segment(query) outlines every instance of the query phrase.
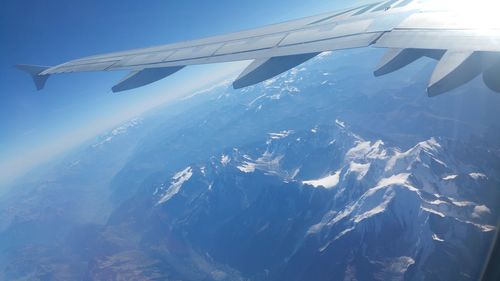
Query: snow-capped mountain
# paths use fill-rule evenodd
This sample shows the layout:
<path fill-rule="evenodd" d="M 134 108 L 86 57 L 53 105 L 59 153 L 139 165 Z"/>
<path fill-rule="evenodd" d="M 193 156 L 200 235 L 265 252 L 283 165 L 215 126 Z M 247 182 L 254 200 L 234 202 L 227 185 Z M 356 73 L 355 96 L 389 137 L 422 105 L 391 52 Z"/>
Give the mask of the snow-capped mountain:
<path fill-rule="evenodd" d="M 382 140 L 368 141 L 350 131 L 344 122 L 327 127 L 317 127 L 303 132 L 285 131 L 268 134 L 268 140 L 259 147 L 232 149 L 231 153 L 212 158 L 211 162 L 198 164 L 196 168 L 189 167 L 173 175 L 170 187 L 163 193 L 154 192 L 155 212 L 170 214 L 167 225 L 182 232 L 188 243 L 231 266 L 258 280 L 301 280 L 314 276 L 314 280 L 329 280 L 334 275 L 340 279 L 425 280 L 446 276 L 455 280 L 468 280 L 479 273 L 480 268 L 465 261 L 442 256 L 445 249 L 459 256 L 485 253 L 493 235 L 496 215 L 490 210 L 495 208 L 490 198 L 499 198 L 499 173 L 490 171 L 489 178 L 480 175 L 494 163 L 464 163 L 460 158 L 448 153 L 451 145 L 459 149 L 460 144 L 433 138 L 419 143 L 406 151 L 386 146 Z M 248 249 L 246 245 L 255 245 L 256 240 L 267 245 L 273 241 L 285 243 L 286 247 L 271 246 L 260 251 Z M 280 192 L 301 193 L 299 197 L 273 198 L 277 188 Z M 272 221 L 276 211 L 286 217 L 286 221 Z M 479 189 L 489 197 L 469 196 Z M 200 237 L 200 224 L 211 229 Z M 316 195 L 324 198 L 312 204 L 303 201 L 312 200 Z M 193 169 L 197 169 L 198 179 L 192 179 Z M 281 200 L 291 200 L 282 207 Z M 435 267 L 428 265 L 439 259 Z M 461 268 L 446 272 L 442 269 Z M 328 265 L 335 259 L 335 266 Z M 221 201 L 220 196 L 229 197 Z"/>
<path fill-rule="evenodd" d="M 496 227 L 500 201 L 500 127 L 499 96 L 477 90 L 474 83 L 457 91 L 473 91 L 474 95 L 458 92 L 431 99 L 424 96 L 423 81 L 408 80 L 404 72 L 373 79 L 370 72 L 377 60 L 372 51 L 352 51 L 320 56 L 301 66 L 264 83 L 236 91 L 224 83 L 124 123 L 69 153 L 37 177 L 31 178 L 0 200 L 0 279 L 11 280 L 252 280 L 473 280 L 477 278 Z M 410 71 L 430 72 L 429 60 L 410 65 Z M 365 63 L 351 64 L 352 55 Z"/>

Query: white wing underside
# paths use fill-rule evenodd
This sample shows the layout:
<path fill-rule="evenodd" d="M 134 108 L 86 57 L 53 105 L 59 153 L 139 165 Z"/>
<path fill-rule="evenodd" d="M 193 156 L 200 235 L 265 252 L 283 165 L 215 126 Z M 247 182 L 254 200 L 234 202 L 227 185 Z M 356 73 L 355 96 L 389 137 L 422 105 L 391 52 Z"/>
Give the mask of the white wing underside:
<path fill-rule="evenodd" d="M 52 74 L 88 71 L 128 70 L 132 72 L 112 88 L 116 92 L 132 89 L 151 83 L 166 77 L 189 65 L 215 63 L 246 60 L 254 60 L 233 84 L 236 89 L 255 84 L 273 77 L 302 63 L 322 52 L 370 46 L 389 49 L 374 74 L 378 76 L 395 71 L 424 56 L 439 60 L 428 87 L 429 96 L 434 96 L 451 90 L 482 74 L 486 86 L 500 93 L 500 83 L 496 77 L 500 68 L 500 25 L 477 26 L 477 22 L 465 15 L 450 11 L 424 9 L 417 1 L 407 0 L 389 0 L 346 10 L 329 13 L 250 30 L 167 45 L 87 57 L 71 61 L 51 67 L 21 65 L 17 66 L 32 75 L 38 90 L 43 87 L 48 76 Z"/>

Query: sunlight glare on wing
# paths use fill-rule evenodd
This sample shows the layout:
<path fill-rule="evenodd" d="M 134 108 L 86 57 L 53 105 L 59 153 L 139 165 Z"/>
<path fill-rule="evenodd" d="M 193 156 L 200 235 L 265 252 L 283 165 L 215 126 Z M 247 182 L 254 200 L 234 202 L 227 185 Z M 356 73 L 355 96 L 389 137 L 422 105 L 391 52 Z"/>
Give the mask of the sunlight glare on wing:
<path fill-rule="evenodd" d="M 457 22 L 459 26 L 463 26 L 469 29 L 474 29 L 480 32 L 486 32 L 495 29 L 500 29 L 500 0 L 495 0 L 436 0 L 432 1 L 425 1 L 425 5 L 431 10 L 438 11 L 444 11 L 451 12 L 454 17 L 453 21 Z"/>

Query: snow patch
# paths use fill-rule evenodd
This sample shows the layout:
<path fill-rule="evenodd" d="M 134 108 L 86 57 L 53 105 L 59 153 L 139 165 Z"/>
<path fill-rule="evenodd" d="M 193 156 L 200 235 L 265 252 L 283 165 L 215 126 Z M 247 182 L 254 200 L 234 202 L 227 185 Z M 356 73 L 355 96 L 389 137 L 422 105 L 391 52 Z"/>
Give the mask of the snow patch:
<path fill-rule="evenodd" d="M 433 234 L 432 237 L 433 240 L 441 242 L 444 242 L 444 240 L 440 238 L 435 234 Z"/>
<path fill-rule="evenodd" d="M 422 142 L 416 145 L 426 150 L 431 151 L 437 151 L 438 148 L 441 148 L 441 146 L 433 136 L 432 138 L 426 141 Z"/>
<path fill-rule="evenodd" d="M 258 97 L 251 101 L 248 105 L 249 107 L 253 105 L 254 103 L 260 99 L 265 97 L 266 95 L 265 94 L 258 96 Z"/>
<path fill-rule="evenodd" d="M 157 204 L 162 204 L 168 201 L 169 200 L 180 191 L 182 186 L 186 182 L 191 178 L 193 174 L 192 169 L 189 165 L 188 167 L 181 171 L 176 173 L 172 178 L 171 184 L 167 190 L 160 199 Z"/>
<path fill-rule="evenodd" d="M 476 205 L 472 202 L 468 201 L 457 201 L 452 198 L 448 198 L 452 203 L 453 204 L 456 206 L 461 207 L 468 207 L 466 206 Z"/>
<path fill-rule="evenodd" d="M 264 172 L 268 175 L 278 175 L 286 179 L 290 178 L 288 172 L 281 170 L 280 166 L 280 162 L 284 155 L 275 155 L 266 150 L 262 155 L 262 156 L 254 160 L 250 156 L 246 155 L 242 156 L 245 160 L 241 162 L 242 163 L 236 167 L 242 172 L 247 173 L 251 173 L 256 170 L 260 170 Z M 268 140 L 269 145 L 270 140 Z"/>
<path fill-rule="evenodd" d="M 396 151 L 394 155 L 390 158 L 385 167 L 385 171 L 389 171 L 395 168 L 398 163 L 403 164 L 407 165 L 405 169 L 410 170 L 412 165 L 416 161 L 421 161 L 420 156 L 421 152 L 424 151 L 428 154 L 433 155 L 435 152 L 436 154 L 441 147 L 441 145 L 436 141 L 435 137 L 430 139 L 419 143 L 410 149 L 404 152 L 400 152 Z M 436 162 L 446 167 L 447 165 L 442 161 L 433 157 Z M 403 162 L 401 163 L 400 160 Z"/>
<path fill-rule="evenodd" d="M 307 233 L 309 235 L 319 233 L 323 228 L 325 226 L 333 219 L 334 219 L 338 212 L 331 210 L 325 214 L 320 222 L 311 226 L 308 230 Z"/>
<path fill-rule="evenodd" d="M 239 170 L 245 173 L 251 173 L 255 171 L 257 165 L 256 164 L 256 163 L 249 162 L 245 162 L 241 165 L 236 167 L 239 169 Z"/>
<path fill-rule="evenodd" d="M 469 176 L 474 179 L 477 180 L 482 179 L 486 179 L 488 178 L 485 174 L 477 172 L 473 173 L 469 173 Z"/>
<path fill-rule="evenodd" d="M 427 202 L 428 203 L 432 205 L 435 205 L 448 204 L 448 202 L 442 200 L 436 199 L 438 200 L 435 200 Z"/>
<path fill-rule="evenodd" d="M 446 217 L 443 213 L 437 211 L 429 208 L 421 207 L 422 210 L 427 212 L 435 214 L 443 218 Z"/>
<path fill-rule="evenodd" d="M 221 159 L 220 161 L 223 166 L 226 166 L 231 160 L 229 156 L 224 154 L 221 155 Z"/>
<path fill-rule="evenodd" d="M 339 233 L 338 235 L 334 237 L 334 241 L 340 238 L 346 234 L 352 231 L 353 229 L 354 231 L 354 227 L 349 227 L 351 228 L 348 228 Z M 327 248 L 323 247 L 320 251 L 322 251 Z"/>
<path fill-rule="evenodd" d="M 491 214 L 491 210 L 487 207 L 484 205 L 479 205 L 474 207 L 473 212 L 471 216 L 471 217 L 475 218 L 479 218 L 484 215 L 489 214 Z"/>
<path fill-rule="evenodd" d="M 279 77 L 275 77 L 264 81 L 263 84 L 263 85 L 267 87 L 267 86 L 271 86 L 273 83 L 277 81 Z"/>
<path fill-rule="evenodd" d="M 276 140 L 284 138 L 288 136 L 294 132 L 293 130 L 285 130 L 277 133 L 269 133 L 270 138 L 274 140 Z"/>
<path fill-rule="evenodd" d="M 408 178 L 410 175 L 410 173 L 402 173 L 400 174 L 394 175 L 388 178 L 384 178 L 379 181 L 377 185 L 379 187 L 393 185 L 407 185 L 408 179 Z"/>
<path fill-rule="evenodd" d="M 93 148 L 101 146 L 109 142 L 119 135 L 122 135 L 128 132 L 128 130 L 137 126 L 140 124 L 141 120 L 140 118 L 134 118 L 127 122 L 126 122 L 110 131 L 101 141 L 92 145 Z"/>
<path fill-rule="evenodd" d="M 432 159 L 441 165 L 445 167 L 449 167 L 444 162 L 434 157 Z"/>
<path fill-rule="evenodd" d="M 390 202 L 391 202 L 395 195 L 393 194 L 388 194 L 383 196 L 383 201 L 381 204 L 377 205 L 373 208 L 361 214 L 354 217 L 354 223 L 358 223 L 364 220 L 380 213 L 383 213 L 386 209 Z M 363 195 L 361 202 L 363 202 L 367 199 L 365 198 L 370 196 L 373 191 L 369 191 Z M 373 189 L 376 191 L 376 188 Z M 364 196 L 367 195 L 366 197 Z"/>
<path fill-rule="evenodd" d="M 366 175 L 371 165 L 370 163 L 362 164 L 354 162 L 351 162 L 348 170 L 357 174 L 356 180 L 362 180 Z"/>
<path fill-rule="evenodd" d="M 449 175 L 442 178 L 442 179 L 446 181 L 455 179 L 458 175 L 452 174 L 454 175 Z"/>
<path fill-rule="evenodd" d="M 338 119 L 336 119 L 335 122 L 339 127 L 344 128 L 345 128 L 345 122 L 341 121 Z"/>
<path fill-rule="evenodd" d="M 383 271 L 384 271 L 395 277 L 395 278 L 390 280 L 404 280 L 404 275 L 405 273 L 411 265 L 415 264 L 415 260 L 412 258 L 408 256 L 400 256 L 402 257 L 384 259 L 384 260 L 380 262 L 384 267 Z"/>
<path fill-rule="evenodd" d="M 304 181 L 301 183 L 311 185 L 315 187 L 319 187 L 322 186 L 326 188 L 332 188 L 336 186 L 339 183 L 341 170 L 339 170 L 335 172 L 335 173 L 319 179 Z"/>
<path fill-rule="evenodd" d="M 384 145 L 383 141 L 379 140 L 372 144 L 370 141 L 357 141 L 356 146 L 352 148 L 347 152 L 346 157 L 348 159 L 362 159 L 366 158 L 371 159 L 384 159 L 387 157 L 387 153 L 385 149 L 383 149 L 383 145 Z"/>

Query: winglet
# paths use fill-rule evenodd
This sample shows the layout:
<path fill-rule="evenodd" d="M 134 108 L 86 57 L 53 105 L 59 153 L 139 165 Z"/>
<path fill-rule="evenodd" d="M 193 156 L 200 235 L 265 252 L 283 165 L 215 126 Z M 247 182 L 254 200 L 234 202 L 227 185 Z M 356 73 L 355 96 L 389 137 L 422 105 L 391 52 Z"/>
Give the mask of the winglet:
<path fill-rule="evenodd" d="M 46 66 L 30 65 L 29 65 L 20 64 L 15 67 L 31 75 L 37 89 L 38 90 L 42 90 L 49 76 L 49 74 L 45 74 L 41 75 L 39 74 L 51 67 Z"/>

